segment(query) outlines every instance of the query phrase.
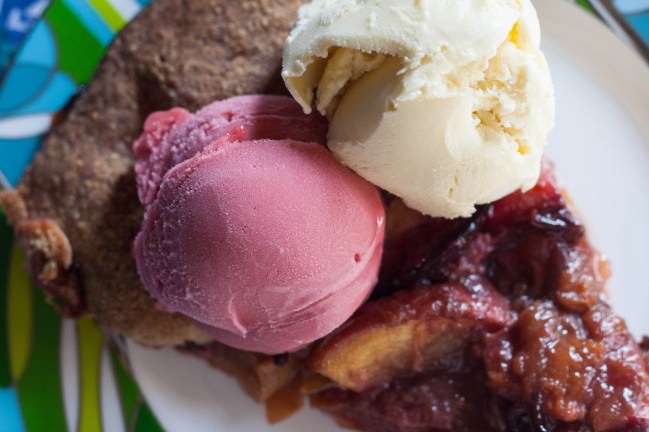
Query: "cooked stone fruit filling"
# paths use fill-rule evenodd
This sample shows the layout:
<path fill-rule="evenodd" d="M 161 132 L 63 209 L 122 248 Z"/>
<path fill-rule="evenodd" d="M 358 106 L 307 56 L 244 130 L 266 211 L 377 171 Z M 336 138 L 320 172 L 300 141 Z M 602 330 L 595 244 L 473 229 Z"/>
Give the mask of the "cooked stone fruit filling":
<path fill-rule="evenodd" d="M 517 192 L 480 209 L 471 219 L 449 220 L 427 218 L 407 209 L 397 199 L 387 198 L 388 220 L 385 255 L 379 284 L 371 300 L 340 328 L 313 348 L 308 359 L 309 367 L 333 381 L 331 385 L 311 395 L 311 404 L 333 415 L 346 425 L 370 431 L 649 431 L 649 376 L 643 351 L 633 339 L 622 320 L 612 312 L 603 289 L 607 276 L 606 263 L 588 243 L 582 226 L 569 209 L 554 180 L 550 165 L 545 166 L 539 183 L 527 193 Z"/>

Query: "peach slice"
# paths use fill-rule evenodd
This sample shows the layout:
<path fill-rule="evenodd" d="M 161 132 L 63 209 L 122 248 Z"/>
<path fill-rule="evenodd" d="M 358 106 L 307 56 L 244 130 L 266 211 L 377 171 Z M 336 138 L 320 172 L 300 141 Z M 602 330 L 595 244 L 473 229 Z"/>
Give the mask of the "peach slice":
<path fill-rule="evenodd" d="M 461 367 L 467 342 L 479 338 L 486 332 L 493 332 L 503 328 L 513 319 L 507 302 L 486 280 L 474 279 L 463 284 L 451 283 L 423 286 L 399 292 L 365 305 L 339 329 L 323 341 L 312 353 L 309 359 L 309 366 L 315 371 L 329 378 L 341 387 L 359 392 L 390 381 L 395 378 L 421 372 L 455 369 Z"/>

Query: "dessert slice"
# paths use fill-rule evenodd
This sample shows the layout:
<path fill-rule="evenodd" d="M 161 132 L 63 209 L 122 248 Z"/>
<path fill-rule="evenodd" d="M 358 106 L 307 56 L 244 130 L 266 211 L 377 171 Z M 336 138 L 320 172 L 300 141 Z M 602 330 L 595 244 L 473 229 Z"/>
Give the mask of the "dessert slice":
<path fill-rule="evenodd" d="M 497 411 L 499 400 L 494 398 L 486 386 L 484 375 L 479 373 L 468 373 L 460 371 L 453 374 L 416 375 L 391 381 L 386 384 L 361 393 L 337 388 L 326 389 L 311 397 L 311 404 L 333 415 L 341 426 L 366 431 L 388 432 L 470 431 L 491 432 L 507 430 L 501 427 Z"/>

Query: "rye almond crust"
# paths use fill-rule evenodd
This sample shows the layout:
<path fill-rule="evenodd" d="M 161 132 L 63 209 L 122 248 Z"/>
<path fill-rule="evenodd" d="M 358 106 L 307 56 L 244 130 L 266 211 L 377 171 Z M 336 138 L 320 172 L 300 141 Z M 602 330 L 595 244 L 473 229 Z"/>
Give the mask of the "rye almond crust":
<path fill-rule="evenodd" d="M 101 326 L 148 346 L 181 345 L 188 341 L 200 344 L 210 339 L 185 317 L 159 310 L 140 282 L 131 253 L 131 244 L 142 222 L 143 210 L 137 198 L 132 147 L 148 114 L 178 106 L 194 111 L 213 101 L 243 94 L 286 94 L 280 73 L 283 44 L 302 0 L 204 0 L 198 1 L 158 0 L 146 9 L 117 36 L 92 82 L 77 99 L 61 123 L 50 133 L 14 192 L 3 193 L 0 199 L 21 244 L 29 256 L 30 271 L 63 315 L 73 317 L 87 310 Z"/>

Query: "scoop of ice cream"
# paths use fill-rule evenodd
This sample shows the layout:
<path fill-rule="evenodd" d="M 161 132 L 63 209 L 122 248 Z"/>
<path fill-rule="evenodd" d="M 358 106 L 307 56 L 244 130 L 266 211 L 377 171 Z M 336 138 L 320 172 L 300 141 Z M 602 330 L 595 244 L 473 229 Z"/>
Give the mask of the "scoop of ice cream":
<path fill-rule="evenodd" d="M 543 149 L 554 122 L 554 95 L 549 71 L 540 47 L 540 29 L 535 10 L 529 0 L 428 0 L 420 1 L 378 0 L 363 2 L 348 0 L 314 0 L 301 8 L 299 18 L 285 45 L 282 76 L 291 93 L 308 114 L 313 106 L 331 118 L 327 145 L 339 160 L 373 183 L 401 197 L 410 206 L 432 216 L 450 217 L 469 216 L 478 204 L 491 202 L 516 190 L 532 188 L 539 176 Z"/>
<path fill-rule="evenodd" d="M 148 170 L 159 169 L 163 174 L 157 188 L 152 181 L 144 194 L 148 203 L 142 228 L 135 241 L 134 250 L 138 271 L 146 289 L 168 310 L 182 313 L 193 319 L 217 340 L 237 348 L 272 354 L 296 350 L 329 333 L 341 324 L 360 306 L 376 283 L 384 234 L 384 211 L 380 197 L 375 187 L 340 164 L 324 146 L 323 122 L 316 116 L 304 116 L 290 98 L 257 97 L 227 99 L 204 109 L 192 116 L 175 110 L 150 116 L 143 135 L 135 146 L 140 166 L 137 174 L 145 177 Z M 164 172 L 157 161 L 180 160 Z M 154 164 L 151 157 L 164 149 L 176 149 L 173 154 L 158 154 Z"/>

